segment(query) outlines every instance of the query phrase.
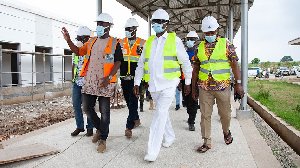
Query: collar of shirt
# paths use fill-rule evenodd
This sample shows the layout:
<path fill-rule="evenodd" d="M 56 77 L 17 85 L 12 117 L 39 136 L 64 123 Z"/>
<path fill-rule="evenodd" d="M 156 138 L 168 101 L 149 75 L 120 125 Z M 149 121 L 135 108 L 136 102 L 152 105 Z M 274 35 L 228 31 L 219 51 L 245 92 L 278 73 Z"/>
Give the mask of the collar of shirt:
<path fill-rule="evenodd" d="M 168 35 L 167 30 L 163 35 L 159 37 L 155 36 L 154 40 L 159 38 L 162 37 L 166 39 Z"/>

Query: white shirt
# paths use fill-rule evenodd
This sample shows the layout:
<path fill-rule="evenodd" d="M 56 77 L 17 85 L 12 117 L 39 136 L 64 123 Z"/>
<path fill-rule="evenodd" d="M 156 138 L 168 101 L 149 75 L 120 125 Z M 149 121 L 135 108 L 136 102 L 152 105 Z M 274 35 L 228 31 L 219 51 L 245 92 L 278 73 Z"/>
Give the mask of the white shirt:
<path fill-rule="evenodd" d="M 163 75 L 163 51 L 166 39 L 167 39 L 168 33 L 166 32 L 161 36 L 159 37 L 155 36 L 152 45 L 149 61 L 148 66 L 149 64 L 149 74 L 150 72 L 149 86 L 148 90 L 151 92 L 155 92 L 163 90 L 167 88 L 173 87 L 177 86 L 180 80 L 179 78 L 174 78 L 176 79 L 170 80 L 166 79 Z M 185 78 L 185 82 L 186 86 L 191 84 L 192 71 L 192 67 L 188 55 L 180 38 L 176 36 L 175 39 L 176 42 L 177 58 L 184 74 Z M 142 79 L 144 75 L 145 51 L 145 47 L 144 45 L 143 50 L 143 51 L 139 59 L 135 73 L 135 75 L 134 84 L 139 86 Z"/>

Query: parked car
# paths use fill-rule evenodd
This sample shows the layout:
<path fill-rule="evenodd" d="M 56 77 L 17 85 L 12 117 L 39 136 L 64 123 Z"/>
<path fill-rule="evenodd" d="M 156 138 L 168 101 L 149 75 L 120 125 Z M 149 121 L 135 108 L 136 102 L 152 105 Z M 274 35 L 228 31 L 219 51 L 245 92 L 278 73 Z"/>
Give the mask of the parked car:
<path fill-rule="evenodd" d="M 296 75 L 297 70 L 298 72 L 299 66 L 292 66 L 291 70 L 290 71 L 291 76 L 292 75 Z"/>
<path fill-rule="evenodd" d="M 281 67 L 279 68 L 281 75 L 285 76 L 289 76 L 290 74 L 290 72 L 288 68 L 286 67 Z"/>

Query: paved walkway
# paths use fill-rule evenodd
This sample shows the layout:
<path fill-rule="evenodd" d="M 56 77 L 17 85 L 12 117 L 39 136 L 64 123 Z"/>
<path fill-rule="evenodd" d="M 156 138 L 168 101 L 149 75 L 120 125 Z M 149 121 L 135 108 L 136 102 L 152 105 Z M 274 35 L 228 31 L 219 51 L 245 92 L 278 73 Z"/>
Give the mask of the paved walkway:
<path fill-rule="evenodd" d="M 196 131 L 189 131 L 187 121 L 188 116 L 184 107 L 175 112 L 175 100 L 170 109 L 170 115 L 172 124 L 177 138 L 170 148 L 166 148 L 162 147 L 159 156 L 155 162 L 147 162 L 143 160 L 146 153 L 150 124 L 155 111 L 149 111 L 149 102 L 144 103 L 145 112 L 139 113 L 142 125 L 133 130 L 133 136 L 130 140 L 124 136 L 125 125 L 128 112 L 127 108 L 116 110 L 111 110 L 111 116 L 110 133 L 107 142 L 107 151 L 104 153 L 97 153 L 96 149 L 97 145 L 91 142 L 92 137 L 86 137 L 83 132 L 76 137 L 71 137 L 70 134 L 75 128 L 75 120 L 71 119 L 9 140 L 3 143 L 4 148 L 14 148 L 19 146 L 37 143 L 42 143 L 60 149 L 61 153 L 55 155 L 45 156 L 28 160 L 2 165 L 0 167 L 12 168 L 21 167 L 58 167 L 62 168 L 69 167 L 102 167 L 109 168 L 113 167 L 132 168 L 150 167 L 177 168 L 220 167 L 241 167 L 245 168 L 250 167 L 272 167 L 272 168 L 281 166 L 272 154 L 271 150 L 266 144 L 258 132 L 250 119 L 242 120 L 237 120 L 235 110 L 239 104 L 233 102 L 232 109 L 232 113 L 231 130 L 234 140 L 232 144 L 228 145 L 224 143 L 222 131 L 216 105 L 214 106 L 214 110 L 212 118 L 212 149 L 205 153 L 199 153 L 195 150 L 202 144 L 200 129 L 200 114 L 199 109 L 196 121 Z"/>

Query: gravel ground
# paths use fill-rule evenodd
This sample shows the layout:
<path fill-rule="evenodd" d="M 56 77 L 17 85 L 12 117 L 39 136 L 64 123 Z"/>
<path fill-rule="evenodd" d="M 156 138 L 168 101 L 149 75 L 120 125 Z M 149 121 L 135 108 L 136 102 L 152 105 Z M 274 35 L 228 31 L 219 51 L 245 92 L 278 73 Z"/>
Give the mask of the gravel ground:
<path fill-rule="evenodd" d="M 40 101 L 36 101 L 11 105 L 5 105 L 1 106 L 0 113 L 0 142 L 12 137 L 24 134 L 65 120 L 74 117 L 71 96 L 65 96 L 63 97 L 57 98 L 50 100 Z M 260 133 L 272 150 L 274 155 L 280 163 L 282 167 L 300 167 L 299 162 L 297 166 L 295 162 L 300 160 L 300 156 L 295 153 L 277 134 L 271 127 L 267 125 L 264 121 L 258 114 L 254 113 L 253 121 Z"/>
<path fill-rule="evenodd" d="M 286 144 L 280 137 L 258 114 L 254 112 L 253 122 L 263 138 L 264 138 L 267 144 L 271 149 L 273 152 L 273 154 L 280 163 L 282 167 L 289 168 L 293 168 L 300 167 L 300 165 L 297 165 L 300 159 L 300 156 L 296 154 L 291 147 Z"/>

